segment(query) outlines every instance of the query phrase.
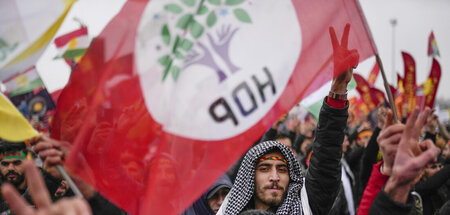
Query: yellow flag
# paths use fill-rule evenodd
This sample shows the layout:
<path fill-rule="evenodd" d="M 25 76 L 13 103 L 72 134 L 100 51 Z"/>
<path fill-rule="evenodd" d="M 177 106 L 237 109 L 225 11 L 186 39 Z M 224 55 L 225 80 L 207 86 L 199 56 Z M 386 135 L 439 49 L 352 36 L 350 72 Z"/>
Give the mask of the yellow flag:
<path fill-rule="evenodd" d="M 16 108 L 1 92 L 0 94 L 0 138 L 12 142 L 19 142 L 37 137 L 39 136 L 39 133 L 34 129 L 32 127 L 19 111 Z"/>

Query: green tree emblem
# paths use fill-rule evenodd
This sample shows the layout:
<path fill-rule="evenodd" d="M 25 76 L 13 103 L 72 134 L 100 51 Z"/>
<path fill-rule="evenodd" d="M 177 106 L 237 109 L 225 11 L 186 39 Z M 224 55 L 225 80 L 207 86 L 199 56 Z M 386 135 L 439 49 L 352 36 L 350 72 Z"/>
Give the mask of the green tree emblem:
<path fill-rule="evenodd" d="M 239 7 L 239 6 L 247 0 L 179 0 L 181 3 L 171 3 L 164 5 L 164 10 L 172 14 L 177 18 L 175 27 L 182 30 L 183 34 L 172 32 L 168 25 L 164 24 L 161 29 L 161 33 L 163 44 L 170 48 L 171 52 L 163 56 L 158 59 L 159 64 L 165 68 L 162 80 L 165 81 L 170 72 L 174 81 L 178 79 L 181 69 L 178 65 L 173 65 L 174 59 L 185 60 L 194 45 L 195 41 L 204 35 L 205 29 L 214 27 L 220 17 L 213 8 L 226 7 L 232 8 L 233 14 L 238 21 L 245 23 L 251 23 L 252 21 L 247 11 Z M 184 8 L 192 8 L 197 6 L 196 12 L 194 13 L 185 12 Z M 196 19 L 206 15 L 206 23 L 201 23 Z M 190 35 L 191 39 L 187 38 L 186 34 Z"/>

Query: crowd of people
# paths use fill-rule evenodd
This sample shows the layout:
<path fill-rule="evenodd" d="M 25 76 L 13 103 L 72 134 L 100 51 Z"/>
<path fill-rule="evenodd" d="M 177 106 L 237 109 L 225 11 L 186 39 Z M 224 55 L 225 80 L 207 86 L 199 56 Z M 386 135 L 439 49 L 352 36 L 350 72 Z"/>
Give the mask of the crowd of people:
<path fill-rule="evenodd" d="M 196 201 L 182 213 L 183 215 L 224 214 L 228 215 L 247 214 L 401 214 L 450 214 L 450 144 L 447 126 L 440 124 L 436 116 L 429 108 L 420 112 L 417 108 L 399 122 L 394 122 L 392 111 L 388 107 L 380 106 L 376 109 L 376 123 L 370 123 L 367 117 L 360 117 L 358 122 L 349 121 L 349 103 L 346 97 L 347 86 L 352 76 L 353 69 L 358 63 L 358 53 L 354 50 L 347 50 L 348 25 L 340 45 L 332 29 L 330 31 L 334 53 L 335 71 L 339 71 L 334 77 L 329 96 L 325 97 L 317 123 L 313 116 L 308 115 L 304 118 L 298 118 L 298 115 L 284 115 L 221 177 Z M 91 186 L 73 176 L 71 176 L 85 198 L 76 197 L 55 166 L 64 163 L 64 158 L 70 150 L 70 144 L 43 136 L 31 149 L 25 142 L 11 143 L 1 139 L 0 146 L 0 166 L 2 183 L 0 205 L 0 214 L 128 214 L 96 192 Z M 30 157 L 35 156 L 40 163 L 34 163 Z"/>

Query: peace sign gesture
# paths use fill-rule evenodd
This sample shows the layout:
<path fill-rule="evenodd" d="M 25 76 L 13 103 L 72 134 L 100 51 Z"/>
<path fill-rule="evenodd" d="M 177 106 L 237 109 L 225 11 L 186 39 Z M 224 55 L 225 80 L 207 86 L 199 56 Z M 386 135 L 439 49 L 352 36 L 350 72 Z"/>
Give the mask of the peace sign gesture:
<path fill-rule="evenodd" d="M 88 215 L 92 214 L 91 210 L 86 200 L 77 197 L 73 198 L 64 198 L 55 203 L 51 203 L 51 199 L 43 178 L 37 168 L 31 160 L 24 160 L 25 171 L 25 175 L 32 200 L 33 199 L 36 209 L 29 205 L 26 201 L 16 190 L 12 185 L 5 183 L 2 186 L 1 193 L 13 212 L 17 215 L 83 215 Z"/>
<path fill-rule="evenodd" d="M 350 28 L 350 24 L 346 24 L 341 40 L 341 44 L 339 44 L 334 28 L 330 26 L 329 31 L 333 48 L 333 53 L 334 69 L 333 78 L 337 78 L 341 73 L 357 66 L 359 61 L 359 55 L 357 49 L 348 50 L 347 45 L 348 47 L 348 41 Z M 351 79 L 351 73 L 344 76 L 343 79 L 348 83 Z"/>
<path fill-rule="evenodd" d="M 422 129 L 430 112 L 430 108 L 426 108 L 424 112 L 419 116 L 419 111 L 417 107 L 416 108 L 411 115 L 408 120 L 403 131 L 398 147 L 393 167 L 393 172 L 385 187 L 385 191 L 394 201 L 401 202 L 406 202 L 410 186 L 419 175 L 422 170 L 429 162 L 436 161 L 438 154 L 439 156 L 440 150 L 429 139 L 424 141 L 419 144 L 418 139 Z"/>

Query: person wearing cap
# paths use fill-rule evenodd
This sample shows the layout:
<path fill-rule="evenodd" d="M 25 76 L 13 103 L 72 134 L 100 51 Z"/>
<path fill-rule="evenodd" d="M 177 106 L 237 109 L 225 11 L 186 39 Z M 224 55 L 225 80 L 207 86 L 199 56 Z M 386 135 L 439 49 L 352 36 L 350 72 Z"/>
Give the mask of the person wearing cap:
<path fill-rule="evenodd" d="M 3 146 L 0 155 L 0 166 L 2 182 L 7 182 L 12 184 L 19 192 L 23 193 L 26 188 L 26 183 L 24 174 L 24 170 L 23 161 L 26 157 L 27 153 L 25 145 L 24 143 L 10 144 L 2 143 Z M 5 146 L 8 145 L 8 147 Z"/>
<path fill-rule="evenodd" d="M 31 199 L 29 195 L 27 184 L 25 177 L 25 172 L 24 161 L 27 157 L 28 151 L 24 142 L 8 142 L 0 139 L 0 171 L 1 175 L 2 183 L 9 183 L 23 196 L 31 203 Z M 47 189 L 51 192 L 55 192 L 60 181 L 52 177 L 44 171 L 41 172 L 44 174 L 45 182 Z M 0 212 L 4 212 L 9 210 L 8 204 L 0 196 Z"/>
<path fill-rule="evenodd" d="M 219 209 L 222 204 L 225 197 L 228 193 L 232 186 L 231 179 L 225 174 L 218 179 L 196 202 L 184 212 L 183 211 L 182 215 L 212 215 L 217 213 Z"/>

